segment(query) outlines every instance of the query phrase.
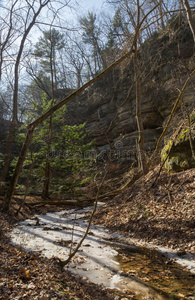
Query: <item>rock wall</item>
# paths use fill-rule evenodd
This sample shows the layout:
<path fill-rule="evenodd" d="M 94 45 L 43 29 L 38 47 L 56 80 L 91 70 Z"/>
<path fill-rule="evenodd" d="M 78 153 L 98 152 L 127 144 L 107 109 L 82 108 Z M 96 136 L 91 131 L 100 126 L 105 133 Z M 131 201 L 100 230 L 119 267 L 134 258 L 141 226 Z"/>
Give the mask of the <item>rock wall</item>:
<path fill-rule="evenodd" d="M 136 111 L 134 73 L 134 67 L 131 60 L 126 59 L 124 63 L 116 69 L 112 71 L 85 91 L 79 96 L 68 103 L 65 115 L 66 123 L 72 125 L 86 122 L 86 129 L 88 133 L 88 140 L 94 140 L 94 152 L 92 156 L 102 161 L 110 159 L 116 164 L 121 163 L 128 168 L 137 161 L 136 148 L 138 136 L 136 120 Z M 194 44 L 191 32 L 187 25 L 181 31 L 171 32 L 155 33 L 153 37 L 144 43 L 139 51 L 140 70 L 141 74 L 142 114 L 144 129 L 145 149 L 148 156 L 151 154 L 171 112 L 173 106 L 179 92 L 189 75 L 191 71 L 195 68 Z M 195 75 L 185 90 L 183 98 L 183 103 L 178 110 L 172 126 L 169 130 L 165 140 L 168 140 L 177 126 L 178 122 L 184 117 L 185 113 L 191 111 L 195 105 Z M 3 122 L 0 126 L 0 135 L 1 141 L 5 139 L 5 135 L 8 125 Z M 73 91 L 70 89 L 56 91 L 56 97 L 63 98 Z M 1 142 L 0 152 L 5 152 L 5 144 Z"/>
<path fill-rule="evenodd" d="M 167 139 L 166 143 L 162 150 L 161 154 L 161 158 L 164 163 L 165 168 L 170 172 L 176 172 L 184 170 L 195 167 L 195 108 L 187 118 L 180 122 L 180 126 L 178 128 L 169 139 Z"/>
<path fill-rule="evenodd" d="M 136 112 L 135 93 L 133 67 L 132 62 L 126 62 L 126 66 L 121 71 L 120 67 L 97 82 L 74 101 L 70 102 L 67 106 L 66 118 L 68 123 L 73 124 L 86 122 L 86 128 L 89 133 L 89 139 L 94 141 L 94 148 L 100 159 L 110 158 L 116 163 L 120 162 L 125 164 L 129 167 L 132 163 L 136 161 L 136 143 L 138 136 L 136 120 L 135 116 Z M 175 36 L 172 40 L 168 37 L 164 43 L 165 35 L 158 36 L 144 44 L 140 54 L 140 60 L 142 60 L 140 67 L 141 72 L 142 106 L 142 115 L 144 127 L 145 148 L 148 155 L 150 155 L 154 149 L 157 141 L 170 114 L 174 103 L 178 95 L 178 89 L 181 89 L 191 71 L 194 67 L 195 63 L 195 57 L 193 54 L 193 40 L 188 27 L 188 39 L 184 39 L 182 45 L 179 34 Z M 195 104 L 195 80 L 194 76 L 187 88 L 183 97 L 183 103 L 182 108 L 189 112 Z M 181 107 L 178 110 L 174 125 L 177 126 L 177 115 L 180 120 L 183 117 Z M 173 132 L 174 126 L 169 131 L 169 135 Z M 178 43 L 180 40 L 180 52 L 178 49 Z M 156 49 L 153 48 L 155 43 Z"/>

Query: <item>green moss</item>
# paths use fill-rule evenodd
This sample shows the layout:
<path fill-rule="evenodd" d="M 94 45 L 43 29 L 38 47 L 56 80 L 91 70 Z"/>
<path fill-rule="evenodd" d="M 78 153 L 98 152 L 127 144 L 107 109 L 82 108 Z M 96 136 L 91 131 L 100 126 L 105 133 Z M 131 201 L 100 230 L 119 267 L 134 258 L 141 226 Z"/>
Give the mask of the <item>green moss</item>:
<path fill-rule="evenodd" d="M 162 149 L 161 156 L 161 160 L 164 162 L 166 160 L 169 153 L 173 144 L 173 141 L 171 140 L 169 140 L 168 144 Z"/>
<path fill-rule="evenodd" d="M 182 129 L 181 133 L 182 132 L 184 134 L 190 131 L 189 130 L 187 127 L 186 129 Z"/>
<path fill-rule="evenodd" d="M 183 126 L 183 127 L 179 132 L 177 136 L 177 131 L 176 131 L 165 145 L 161 152 L 161 161 L 164 162 L 164 168 L 170 172 L 178 172 L 195 167 L 195 159 L 192 157 L 192 153 L 189 138 L 189 132 L 190 130 L 188 124 L 189 123 L 187 117 Z M 190 116 L 190 121 L 191 125 L 194 124 L 195 124 L 195 110 L 192 110 L 192 112 Z M 195 148 L 194 129 L 195 129 L 194 125 L 192 126 L 191 126 L 192 140 L 193 145 Z"/>
<path fill-rule="evenodd" d="M 189 129 L 184 127 L 174 143 L 172 139 L 170 139 L 166 145 L 164 147 L 161 152 L 161 161 L 165 163 L 164 165 L 165 169 L 169 171 L 170 172 L 174 171 L 175 172 L 180 172 L 180 171 L 188 169 L 195 166 L 194 165 L 195 163 L 191 156 L 190 148 L 189 143 L 189 133 L 188 135 Z"/>
<path fill-rule="evenodd" d="M 150 211 L 145 211 L 143 214 L 143 216 L 146 216 L 150 214 Z"/>
<path fill-rule="evenodd" d="M 174 156 L 170 157 L 170 159 L 165 162 L 165 167 L 169 172 L 173 171 L 178 172 L 184 170 L 191 168 L 190 167 L 189 163 L 186 157 L 183 155 L 179 153 L 175 154 Z"/>
<path fill-rule="evenodd" d="M 188 139 L 188 134 L 186 133 L 189 133 L 189 128 L 185 129 L 182 129 L 180 136 L 179 134 L 177 138 L 178 141 L 182 141 L 186 139 L 187 137 Z"/>
<path fill-rule="evenodd" d="M 190 117 L 190 119 L 191 125 L 195 123 L 195 114 L 192 114 Z"/>

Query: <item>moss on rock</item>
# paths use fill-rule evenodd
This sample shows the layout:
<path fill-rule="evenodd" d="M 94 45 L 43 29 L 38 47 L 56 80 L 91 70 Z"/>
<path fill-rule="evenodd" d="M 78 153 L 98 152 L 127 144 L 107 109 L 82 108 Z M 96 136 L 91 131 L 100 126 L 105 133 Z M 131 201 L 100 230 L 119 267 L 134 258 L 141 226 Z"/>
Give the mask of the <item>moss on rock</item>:
<path fill-rule="evenodd" d="M 168 159 L 167 160 L 165 163 L 165 167 L 169 172 L 173 171 L 177 172 L 191 168 L 190 167 L 190 165 L 185 155 L 183 155 L 180 153 L 176 153 Z"/>
<path fill-rule="evenodd" d="M 193 147 L 195 150 L 195 121 L 194 123 L 195 116 L 194 112 L 193 112 L 190 117 L 191 123 L 191 128 L 190 128 L 186 125 L 188 124 L 187 120 L 184 126 L 180 131 L 180 132 L 175 138 L 175 134 L 172 136 L 164 147 L 161 152 L 161 161 L 164 162 L 165 169 L 166 169 L 170 172 L 177 172 L 195 167 L 195 160 L 192 156 L 192 153 L 190 144 L 189 135 L 189 134 L 191 130 L 192 142 Z"/>

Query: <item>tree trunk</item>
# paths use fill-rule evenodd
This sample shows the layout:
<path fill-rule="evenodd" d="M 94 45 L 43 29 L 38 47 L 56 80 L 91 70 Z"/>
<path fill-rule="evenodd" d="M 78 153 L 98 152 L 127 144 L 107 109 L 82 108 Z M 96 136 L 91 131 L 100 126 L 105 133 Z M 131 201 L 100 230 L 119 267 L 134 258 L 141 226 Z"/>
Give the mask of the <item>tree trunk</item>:
<path fill-rule="evenodd" d="M 9 188 L 5 196 L 4 201 L 4 210 L 9 210 L 9 208 L 11 200 L 13 194 L 24 162 L 32 137 L 34 129 L 45 120 L 49 117 L 55 112 L 62 107 L 92 84 L 101 78 L 116 67 L 117 66 L 134 52 L 135 43 L 136 43 L 139 31 L 139 30 L 149 14 L 155 10 L 157 6 L 155 6 L 151 11 L 147 13 L 139 24 L 138 24 L 132 44 L 131 49 L 125 54 L 103 71 L 71 94 L 58 103 L 44 114 L 38 118 L 28 126 L 28 130 L 25 141 L 22 148 L 21 153 L 16 166 L 15 170 L 11 179 Z"/>
<path fill-rule="evenodd" d="M 8 170 L 11 154 L 11 150 L 15 128 L 17 124 L 18 114 L 18 92 L 19 72 L 19 68 L 20 62 L 24 47 L 25 42 L 30 31 L 34 25 L 37 17 L 41 11 L 43 7 L 47 5 L 48 4 L 50 0 L 48 0 L 43 4 L 42 5 L 40 0 L 40 6 L 36 13 L 34 15 L 32 21 L 24 32 L 22 39 L 20 43 L 19 51 L 17 55 L 14 72 L 14 83 L 13 104 L 13 112 L 12 123 L 10 127 L 9 136 L 7 144 L 6 152 L 2 173 L 1 180 L 2 187 L 4 185 Z M 4 193 L 4 189 L 0 190 L 0 193 Z"/>
<path fill-rule="evenodd" d="M 147 165 L 146 161 L 144 145 L 144 133 L 143 122 L 141 112 L 141 96 L 140 77 L 140 72 L 138 64 L 138 61 L 137 40 L 135 44 L 134 64 L 135 75 L 136 89 L 136 116 L 138 132 L 139 136 L 138 141 L 137 147 L 138 145 L 138 161 L 140 166 L 143 173 L 146 173 L 148 169 L 147 170 Z M 137 28 L 139 28 L 140 17 L 140 13 L 139 0 L 137 0 Z"/>
<path fill-rule="evenodd" d="M 27 178 L 25 186 L 25 192 L 24 197 L 16 213 L 16 215 L 18 215 L 24 204 L 26 200 L 26 198 L 28 194 L 30 186 L 30 178 L 32 173 L 32 169 L 33 171 L 35 161 L 33 159 L 33 152 L 31 149 L 31 162 L 33 163 L 31 163 Z"/>
<path fill-rule="evenodd" d="M 184 5 L 185 9 L 186 9 L 188 22 L 193 35 L 194 43 L 195 45 L 195 22 L 193 18 L 190 6 L 188 0 L 183 0 Z"/>
<path fill-rule="evenodd" d="M 17 123 L 16 120 L 13 120 L 11 123 L 10 127 L 9 134 L 7 142 L 6 151 L 4 162 L 3 168 L 0 180 L 1 185 L 0 186 L 0 195 L 4 196 L 4 192 L 6 177 L 8 172 L 10 159 L 11 155 L 11 151 L 13 140 L 14 133 L 16 124 Z"/>
<path fill-rule="evenodd" d="M 5 51 L 6 47 L 8 44 L 10 40 L 12 34 L 13 24 L 13 20 L 12 22 L 14 8 L 16 5 L 18 1 L 19 0 L 16 0 L 11 7 L 9 17 L 9 30 L 8 28 L 7 34 L 5 38 L 4 42 L 0 40 L 0 45 L 1 45 L 0 50 L 0 79 L 1 81 L 2 73 L 2 65 L 4 60 L 3 59 L 3 52 Z M 1 39 L 1 33 L 0 35 L 0 39 Z"/>
<path fill-rule="evenodd" d="M 42 199 L 44 200 L 48 198 L 49 198 L 49 189 L 50 183 L 51 171 L 49 158 L 47 157 L 46 163 L 45 176 L 43 188 L 41 196 Z"/>
<path fill-rule="evenodd" d="M 163 31 L 165 28 L 164 17 L 162 5 L 162 3 L 160 0 L 159 6 L 159 10 L 161 18 L 161 27 Z"/>
<path fill-rule="evenodd" d="M 42 192 L 42 196 L 41 196 L 43 200 L 49 198 L 49 190 L 51 173 L 50 158 L 49 154 L 51 149 L 52 139 L 52 116 L 50 116 L 49 123 L 49 127 L 48 144 L 48 148 L 46 156 L 46 163 L 45 176 L 43 188 Z M 53 48 L 52 37 L 51 35 L 51 41 L 50 39 L 51 44 L 50 59 L 50 70 L 51 78 L 52 94 L 52 98 L 51 107 L 53 106 L 54 102 L 54 91 L 56 88 L 56 78 L 55 59 L 55 49 Z M 55 77 L 55 81 L 54 79 Z"/>
<path fill-rule="evenodd" d="M 23 145 L 19 158 L 15 169 L 10 182 L 9 188 L 4 198 L 3 209 L 5 211 L 9 211 L 9 209 L 13 193 L 14 193 L 15 187 L 17 183 L 22 167 L 28 150 L 33 134 L 34 130 L 34 128 L 29 126 L 24 144 Z"/>
<path fill-rule="evenodd" d="M 48 145 L 48 149 L 46 159 L 45 176 L 43 188 L 41 198 L 44 200 L 48 198 L 49 198 L 49 190 L 50 182 L 51 172 L 50 159 L 49 155 L 51 147 L 52 139 L 52 116 L 50 117 L 49 126 L 49 130 Z"/>

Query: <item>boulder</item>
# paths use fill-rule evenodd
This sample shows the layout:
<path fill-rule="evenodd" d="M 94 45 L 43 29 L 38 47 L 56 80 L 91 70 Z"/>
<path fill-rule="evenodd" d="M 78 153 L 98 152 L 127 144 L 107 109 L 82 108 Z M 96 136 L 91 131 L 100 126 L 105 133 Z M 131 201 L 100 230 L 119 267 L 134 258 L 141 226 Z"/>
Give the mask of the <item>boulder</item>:
<path fill-rule="evenodd" d="M 192 113 L 190 116 L 190 123 L 189 125 L 189 120 L 186 120 L 185 124 L 180 128 L 179 132 L 174 133 L 168 141 L 162 150 L 161 154 L 161 158 L 164 163 L 165 168 L 170 172 L 177 172 L 195 167 L 195 158 L 193 154 L 194 154 L 195 148 L 195 111 L 194 109 Z"/>

